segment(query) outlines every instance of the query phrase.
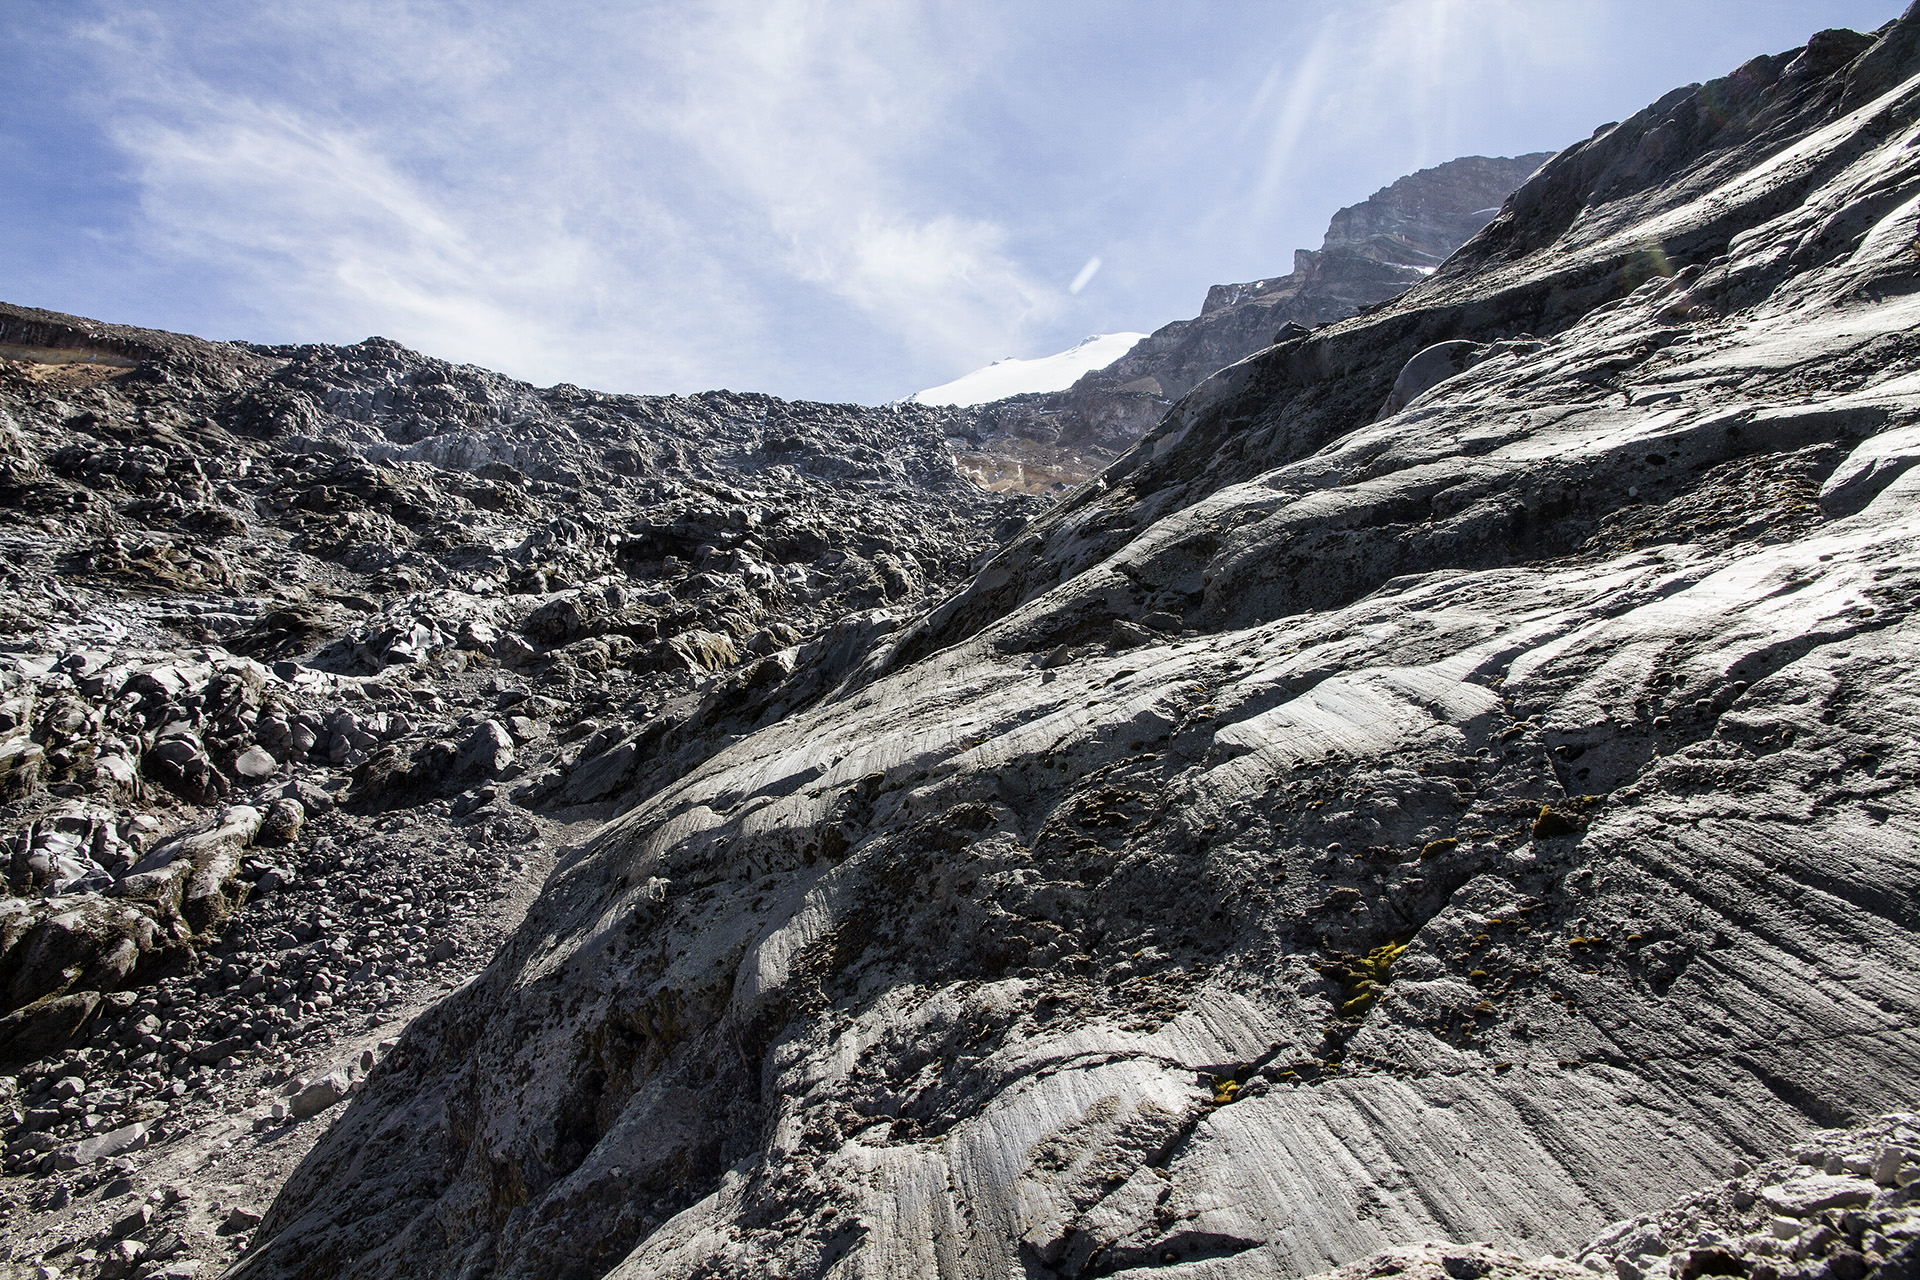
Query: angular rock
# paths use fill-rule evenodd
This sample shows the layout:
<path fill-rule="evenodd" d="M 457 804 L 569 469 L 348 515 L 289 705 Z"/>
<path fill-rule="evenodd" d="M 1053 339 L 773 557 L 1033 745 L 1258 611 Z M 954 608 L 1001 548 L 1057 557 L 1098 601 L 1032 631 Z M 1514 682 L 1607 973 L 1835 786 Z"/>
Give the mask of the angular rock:
<path fill-rule="evenodd" d="M 630 740 L 600 753 L 576 766 L 569 776 L 563 790 L 563 799 L 569 803 L 585 803 L 601 799 L 616 792 L 631 775 L 638 756 L 638 743 Z"/>
<path fill-rule="evenodd" d="M 508 634 L 501 636 L 494 645 L 494 653 L 501 663 L 508 667 L 517 667 L 533 662 L 539 657 L 539 651 L 516 635 Z"/>
<path fill-rule="evenodd" d="M 149 1206 L 143 1204 L 138 1206 L 130 1213 L 117 1220 L 110 1229 L 111 1235 L 117 1240 L 144 1230 L 152 1220 L 153 1212 Z"/>
<path fill-rule="evenodd" d="M 312 1082 L 293 1095 L 288 1104 L 290 1112 L 295 1118 L 304 1119 L 317 1115 L 335 1105 L 347 1096 L 349 1083 L 344 1074 L 336 1072 Z"/>
<path fill-rule="evenodd" d="M 224 1234 L 230 1234 L 252 1228 L 262 1220 L 262 1216 L 259 1212 L 236 1205 L 229 1210 L 219 1229 Z"/>
<path fill-rule="evenodd" d="M 39 785 L 45 754 L 44 749 L 25 732 L 19 732 L 0 740 L 0 801 L 20 799 L 32 793 Z"/>
<path fill-rule="evenodd" d="M 723 670 L 738 663 L 739 655 L 730 638 L 710 631 L 694 629 L 672 637 L 661 649 L 663 668 L 710 672 Z"/>
<path fill-rule="evenodd" d="M 192 868 L 180 891 L 179 914 L 197 931 L 203 931 L 226 919 L 238 903 L 227 894 L 239 866 L 241 855 L 260 829 L 263 815 L 253 806 L 236 805 L 224 811 L 213 829 L 184 839 L 175 865 L 185 863 Z"/>
<path fill-rule="evenodd" d="M 12 1067 L 53 1053 L 74 1043 L 99 1004 L 100 994 L 91 990 L 43 997 L 0 1016 L 0 1067 Z"/>
<path fill-rule="evenodd" d="M 515 759 L 511 734 L 498 721 L 490 719 L 483 722 L 462 742 L 455 759 L 455 772 L 466 775 L 496 776 L 512 764 Z"/>
<path fill-rule="evenodd" d="M 251 780 L 258 780 L 271 777 L 278 768 L 278 763 L 267 749 L 256 745 L 247 749 L 236 758 L 234 766 L 236 772 L 244 778 Z"/>
<path fill-rule="evenodd" d="M 146 1144 L 149 1127 L 146 1123 L 136 1123 L 99 1134 L 77 1144 L 71 1151 L 72 1160 L 76 1166 L 85 1166 Z"/>
<path fill-rule="evenodd" d="M 1870 1202 L 1878 1188 L 1870 1180 L 1854 1177 L 1817 1175 L 1766 1188 L 1761 1191 L 1761 1198 L 1776 1212 L 1795 1218 L 1806 1218 L 1829 1209 L 1858 1207 Z"/>
<path fill-rule="evenodd" d="M 280 845 L 292 844 L 297 839 L 306 819 L 306 810 L 299 800 L 282 796 L 271 804 L 264 815 L 256 840 L 259 844 Z"/>
<path fill-rule="evenodd" d="M 217 1041 L 200 1045 L 190 1050 L 189 1055 L 194 1061 L 206 1065 L 214 1065 L 229 1057 L 235 1056 L 246 1051 L 250 1046 L 245 1038 L 238 1036 L 230 1036 Z"/>

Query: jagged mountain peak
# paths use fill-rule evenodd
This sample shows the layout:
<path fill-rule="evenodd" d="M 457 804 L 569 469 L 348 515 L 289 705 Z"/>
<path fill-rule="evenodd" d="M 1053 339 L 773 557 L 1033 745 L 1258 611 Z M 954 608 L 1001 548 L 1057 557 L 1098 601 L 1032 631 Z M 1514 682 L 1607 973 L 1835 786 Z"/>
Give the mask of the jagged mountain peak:
<path fill-rule="evenodd" d="M 1508 193 L 1547 158 L 1542 154 L 1511 158 L 1466 157 L 1410 175 L 1334 215 L 1320 250 L 1296 249 L 1292 274 L 1209 288 L 1199 317 L 1169 324 L 1135 342 L 1114 362 L 1087 372 L 1064 389 L 981 404 L 963 419 L 957 438 L 961 465 L 987 487 L 1039 493 L 1060 493 L 1092 477 L 1157 423 L 1171 403 L 1216 371 L 1272 344 L 1286 327 L 1320 325 L 1393 298 L 1430 273 L 1434 264 L 1486 224 Z"/>
<path fill-rule="evenodd" d="M 1497 214 L 1506 194 L 1519 186 L 1555 153 L 1544 152 L 1512 157 L 1465 156 L 1407 175 L 1386 186 L 1365 201 L 1334 213 L 1320 250 L 1351 249 L 1379 261 L 1418 266 L 1435 267 Z"/>

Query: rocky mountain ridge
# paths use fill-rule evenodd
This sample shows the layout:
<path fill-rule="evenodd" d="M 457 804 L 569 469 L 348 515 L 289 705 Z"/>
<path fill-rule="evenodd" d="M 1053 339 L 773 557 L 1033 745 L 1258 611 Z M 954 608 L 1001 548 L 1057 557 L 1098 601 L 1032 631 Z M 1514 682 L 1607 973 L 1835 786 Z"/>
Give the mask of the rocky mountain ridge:
<path fill-rule="evenodd" d="M 1155 426 L 1173 402 L 1217 371 L 1271 345 L 1292 326 L 1311 329 L 1387 301 L 1414 285 L 1490 220 L 1508 194 L 1551 156 L 1547 152 L 1511 158 L 1463 157 L 1408 175 L 1333 216 L 1319 250 L 1298 249 L 1290 275 L 1209 288 L 1199 317 L 1163 325 L 1106 368 L 1085 375 L 1064 392 L 1017 397 L 979 408 L 955 442 L 962 466 L 989 488 L 1054 494 L 1090 478 Z"/>

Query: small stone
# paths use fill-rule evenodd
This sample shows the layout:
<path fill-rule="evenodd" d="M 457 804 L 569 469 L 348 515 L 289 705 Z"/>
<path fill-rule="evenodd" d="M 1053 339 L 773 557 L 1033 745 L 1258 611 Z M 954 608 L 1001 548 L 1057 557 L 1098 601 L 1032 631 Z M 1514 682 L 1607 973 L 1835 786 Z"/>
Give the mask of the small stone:
<path fill-rule="evenodd" d="M 498 643 L 499 635 L 497 629 L 484 620 L 476 618 L 467 620 L 459 630 L 459 641 L 462 647 L 484 653 L 493 650 Z"/>
<path fill-rule="evenodd" d="M 306 810 L 299 800 L 286 797 L 277 800 L 268 808 L 256 839 L 259 843 L 278 844 L 291 843 L 297 838 L 307 816 Z"/>
<path fill-rule="evenodd" d="M 501 637 L 494 647 L 495 656 L 502 664 L 510 667 L 524 664 L 538 658 L 538 651 L 516 635 L 508 634 Z"/>
<path fill-rule="evenodd" d="M 184 1251 L 186 1247 L 185 1242 L 176 1234 L 170 1231 L 162 1233 L 150 1246 L 147 1253 L 148 1262 L 165 1261 Z"/>
<path fill-rule="evenodd" d="M 145 1229 L 152 1220 L 152 1209 L 147 1205 L 141 1204 L 130 1213 L 115 1222 L 112 1228 L 112 1236 L 116 1239 L 127 1237 Z"/>
<path fill-rule="evenodd" d="M 514 753 L 511 735 L 498 721 L 490 719 L 478 725 L 460 747 L 456 757 L 455 768 L 458 773 L 477 773 L 489 776 L 500 773 L 514 762 Z"/>
<path fill-rule="evenodd" d="M 230 1209 L 220 1228 L 223 1235 L 253 1228 L 261 1221 L 262 1215 L 258 1212 L 236 1205 Z"/>
<path fill-rule="evenodd" d="M 191 1049 L 189 1055 L 197 1064 L 208 1066 L 215 1065 L 225 1058 L 246 1050 L 246 1041 L 241 1036 L 231 1036 L 216 1042 L 198 1045 Z"/>
<path fill-rule="evenodd" d="M 304 1119 L 321 1113 L 339 1102 L 347 1096 L 347 1082 L 338 1072 L 329 1075 L 306 1086 L 293 1095 L 290 1101 L 290 1111 L 294 1117 Z"/>
<path fill-rule="evenodd" d="M 265 748 L 255 745 L 240 754 L 234 762 L 234 770 L 243 777 L 248 779 L 257 780 L 269 777 L 277 770 L 279 764 Z"/>
<path fill-rule="evenodd" d="M 1832 1250 L 1827 1256 L 1823 1270 L 1830 1280 L 1863 1280 L 1872 1268 L 1865 1256 L 1852 1248 L 1840 1247 Z"/>
<path fill-rule="evenodd" d="M 1789 1250 L 1789 1255 L 1795 1262 L 1824 1256 L 1839 1239 L 1838 1233 L 1825 1224 L 1816 1224 L 1793 1243 Z"/>
<path fill-rule="evenodd" d="M 1660 1228 L 1650 1222 L 1635 1230 L 1614 1247 L 1619 1256 L 1627 1258 L 1637 1258 L 1647 1255 L 1664 1255 L 1668 1249 Z"/>
<path fill-rule="evenodd" d="M 94 1162 L 146 1144 L 149 1127 L 142 1122 L 98 1135 L 78 1144 L 71 1153 L 76 1163 L 73 1167 Z"/>
<path fill-rule="evenodd" d="M 1871 1172 L 1872 1180 L 1880 1186 L 1894 1186 L 1898 1173 L 1907 1156 L 1906 1150 L 1897 1146 L 1888 1146 L 1883 1148 L 1874 1161 Z"/>
<path fill-rule="evenodd" d="M 453 958 L 458 952 L 459 948 L 457 943 L 451 938 L 442 938 L 435 945 L 431 953 L 432 959 L 437 962 L 445 961 Z"/>

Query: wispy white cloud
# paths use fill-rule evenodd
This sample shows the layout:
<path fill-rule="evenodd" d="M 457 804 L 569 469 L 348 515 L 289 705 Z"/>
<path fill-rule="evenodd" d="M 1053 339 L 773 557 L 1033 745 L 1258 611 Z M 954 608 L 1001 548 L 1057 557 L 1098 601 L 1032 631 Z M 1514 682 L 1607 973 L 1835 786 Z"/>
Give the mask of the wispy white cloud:
<path fill-rule="evenodd" d="M 1407 171 L 1468 151 L 1508 152 L 1558 145 L 1686 80 L 1724 72 L 1758 50 L 1785 48 L 1821 22 L 1877 26 L 1902 0 L 1827 0 L 1817 21 L 1792 4 L 1674 6 L 1667 0 L 1339 0 L 1319 5 L 1200 0 L 1179 8 L 1127 1 L 1043 6 L 996 0 L 295 0 L 244 9 L 125 0 L 0 8 L 0 147 L 35 157 L 44 191 L 0 193 L 0 207 L 34 231 L 0 244 L 0 268 L 30 303 L 76 298 L 106 317 L 272 340 L 352 340 L 373 332 L 530 378 L 639 390 L 692 390 L 721 385 L 844 398 L 888 399 L 1008 354 L 1056 351 L 1086 332 L 1145 329 L 1191 313 L 1208 283 L 1270 275 L 1319 234 L 1328 213 Z M 1095 251 L 1103 261 L 1097 290 L 1066 284 Z M 56 112 L 60 144 L 37 124 Z"/>
<path fill-rule="evenodd" d="M 319 65 L 282 80 L 220 79 L 195 67 L 181 46 L 194 36 L 133 8 L 89 31 L 118 91 L 106 131 L 126 157 L 139 188 L 141 239 L 152 254 L 198 263 L 288 327 L 390 333 L 416 345 L 544 381 L 562 378 L 628 387 L 690 389 L 743 379 L 739 351 L 778 326 L 779 295 L 824 290 L 876 339 L 903 347 L 907 358 L 941 370 L 1015 349 L 1061 295 L 1016 263 L 1000 224 L 918 201 L 898 175 L 967 80 L 930 25 L 895 5 L 719 2 L 698 8 L 597 19 L 596 49 L 512 22 L 483 37 L 424 7 L 281 10 L 278 43 L 317 50 Z M 543 104 L 536 64 L 578 53 L 579 95 Z M 391 56 L 395 41 L 440 52 L 417 63 Z M 388 50 L 368 64 L 340 65 L 369 47 Z"/>
<path fill-rule="evenodd" d="M 386 332 L 425 349 L 546 381 L 569 378 L 632 386 L 702 386 L 715 362 L 711 330 L 680 325 L 687 295 L 706 290 L 706 306 L 724 330 L 733 296 L 675 250 L 683 232 L 674 213 L 593 172 L 575 172 L 495 114 L 500 102 L 525 98 L 525 86 L 503 82 L 513 64 L 486 43 L 431 25 L 404 7 L 378 16 L 442 55 L 419 62 L 360 65 L 324 93 L 240 77 L 231 86 L 188 70 L 169 31 L 135 11 L 91 31 L 101 59 L 112 65 L 118 96 L 106 127 L 137 179 L 141 215 L 136 232 L 150 254 L 201 264 L 213 282 L 253 299 L 283 332 L 307 327 L 333 338 Z M 536 143 L 564 143 L 573 122 L 548 120 L 533 130 Z M 348 27 L 376 16 L 347 8 L 324 19 Z M 432 134 L 434 112 L 460 122 L 441 135 Z M 385 110 L 342 110 L 357 95 Z M 291 32 L 325 49 L 312 27 Z M 654 252 L 624 253 L 638 242 Z M 355 51 L 382 43 L 354 40 Z"/>
<path fill-rule="evenodd" d="M 1330 153 L 1380 154 L 1391 174 L 1450 158 L 1476 118 L 1504 108 L 1517 109 L 1526 91 L 1538 96 L 1541 86 L 1593 44 L 1593 26 L 1606 19 L 1601 6 L 1568 6 L 1557 0 L 1357 0 L 1321 13 L 1301 41 L 1275 52 L 1275 63 L 1250 98 L 1237 132 L 1262 140 L 1262 163 L 1251 201 L 1256 211 L 1271 212 L 1313 167 L 1308 159 L 1324 164 Z"/>
<path fill-rule="evenodd" d="M 680 47 L 680 97 L 671 119 L 679 137 L 784 243 L 786 267 L 896 331 L 915 352 L 944 360 L 984 358 L 1018 345 L 1027 326 L 1052 312 L 1060 293 L 1037 282 L 1008 249 L 1006 229 L 993 221 L 923 207 L 901 176 L 962 98 L 978 68 L 977 55 L 942 43 L 940 27 L 924 10 L 878 0 L 735 0 L 710 6 Z"/>
<path fill-rule="evenodd" d="M 516 319 L 545 295 L 580 288 L 591 248 L 548 227 L 514 229 L 472 218 L 436 199 L 360 137 L 252 104 L 213 102 L 178 124 L 141 119 L 114 128 L 114 136 L 137 161 L 150 249 L 176 258 L 197 259 L 246 276 L 292 321 L 338 323 L 342 312 L 370 329 L 411 333 L 429 346 L 523 369 L 551 363 L 541 348 L 553 338 Z"/>

